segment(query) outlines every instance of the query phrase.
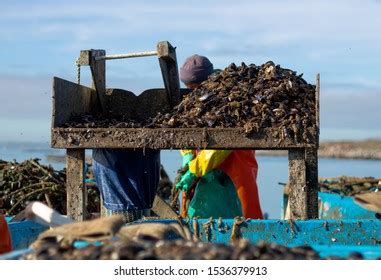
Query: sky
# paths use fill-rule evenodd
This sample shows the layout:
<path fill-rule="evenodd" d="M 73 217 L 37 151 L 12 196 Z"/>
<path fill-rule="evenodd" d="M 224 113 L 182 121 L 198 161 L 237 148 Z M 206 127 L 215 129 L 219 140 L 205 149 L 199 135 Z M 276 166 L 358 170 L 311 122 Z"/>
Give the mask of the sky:
<path fill-rule="evenodd" d="M 355 1 L 343 0 L 296 1 L 292 0 L 274 1 L 233 1 L 229 0 L 175 1 L 78 1 L 71 0 L 59 1 L 13 1 L 1 0 L 0 16 L 0 141 L 20 141 L 49 142 L 50 136 L 51 115 L 52 77 L 56 76 L 72 81 L 76 81 L 75 61 L 81 49 L 105 49 L 108 54 L 155 50 L 158 41 L 168 41 L 177 48 L 177 56 L 180 66 L 188 55 L 197 54 L 208 56 L 216 68 L 224 68 L 232 62 L 262 64 L 269 60 L 303 74 L 308 82 L 315 83 L 316 74 L 321 73 L 321 139 L 348 139 L 381 138 L 381 85 L 380 81 L 381 65 L 381 1 L 369 0 Z M 112 88 L 116 87 L 131 90 L 138 94 L 145 89 L 163 86 L 157 58 L 151 57 L 107 62 L 107 87 Z M 90 76 L 88 69 L 82 69 L 82 84 L 89 84 Z"/>

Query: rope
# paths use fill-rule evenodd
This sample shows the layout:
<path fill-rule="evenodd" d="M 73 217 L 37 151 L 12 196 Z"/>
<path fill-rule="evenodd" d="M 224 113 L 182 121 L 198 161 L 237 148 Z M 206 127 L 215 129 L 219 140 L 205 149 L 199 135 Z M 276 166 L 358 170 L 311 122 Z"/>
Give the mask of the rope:
<path fill-rule="evenodd" d="M 80 84 L 81 72 L 81 65 L 77 62 L 79 61 L 76 61 L 77 71 L 77 81 L 78 85 Z"/>

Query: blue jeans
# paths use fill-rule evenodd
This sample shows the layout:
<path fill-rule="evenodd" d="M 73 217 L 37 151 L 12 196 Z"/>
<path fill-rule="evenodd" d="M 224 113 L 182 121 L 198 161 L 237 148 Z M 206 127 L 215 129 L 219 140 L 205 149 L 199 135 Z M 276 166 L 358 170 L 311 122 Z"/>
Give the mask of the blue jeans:
<path fill-rule="evenodd" d="M 93 170 L 95 179 L 102 196 L 104 205 L 108 210 L 117 211 L 140 210 L 151 208 L 156 192 L 159 180 L 160 172 L 160 150 L 151 150 L 111 149 L 93 149 Z"/>

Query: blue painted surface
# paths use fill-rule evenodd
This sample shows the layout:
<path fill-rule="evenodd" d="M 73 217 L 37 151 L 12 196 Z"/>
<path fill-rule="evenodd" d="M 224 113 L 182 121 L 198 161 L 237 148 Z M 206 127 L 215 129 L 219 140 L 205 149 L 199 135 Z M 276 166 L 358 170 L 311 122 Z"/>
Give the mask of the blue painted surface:
<path fill-rule="evenodd" d="M 311 245 L 359 245 L 380 246 L 381 238 L 381 221 L 377 220 L 364 220 L 360 221 L 356 220 L 319 220 L 297 221 L 290 223 L 284 220 L 250 220 L 239 226 L 240 236 L 249 240 L 254 243 L 262 240 L 266 242 L 272 242 L 288 246 Z M 219 228 L 217 220 L 213 221 L 211 230 L 209 236 L 211 242 L 224 243 L 230 242 L 234 220 L 226 219 Z M 202 226 L 208 220 L 199 220 L 198 225 L 201 240 L 206 241 L 206 234 Z M 191 224 L 188 228 L 193 231 Z"/>
<path fill-rule="evenodd" d="M 0 255 L 0 260 L 15 260 L 19 259 L 22 255 L 33 252 L 33 249 L 32 249 L 26 248 L 28 249 L 23 249 L 12 251 L 12 252 Z"/>
<path fill-rule="evenodd" d="M 246 222 L 239 227 L 239 235 L 253 243 L 256 243 L 261 240 L 291 247 L 306 245 L 313 247 L 321 257 L 334 256 L 345 258 L 354 252 L 359 252 L 367 259 L 376 259 L 381 257 L 381 221 L 377 220 L 320 220 L 296 221 L 292 224 L 283 220 L 251 220 Z M 230 243 L 234 221 L 225 219 L 222 224 L 218 227 L 218 221 L 214 220 L 211 225 L 211 230 L 209 233 L 209 241 L 217 243 Z M 201 241 L 207 241 L 207 236 L 202 225 L 209 221 L 201 218 L 198 222 L 198 229 Z M 188 228 L 193 232 L 192 221 L 187 221 Z M 174 222 L 171 220 L 163 220 L 160 222 L 169 223 Z"/>
<path fill-rule="evenodd" d="M 343 196 L 336 194 L 321 192 L 319 194 L 320 205 L 319 206 L 319 218 L 322 219 L 375 219 L 375 212 L 366 209 L 360 206 L 354 201 L 353 197 Z"/>
<path fill-rule="evenodd" d="M 20 222 L 14 222 L 8 223 L 9 228 L 10 230 L 12 242 L 12 246 L 14 250 L 23 249 L 27 248 L 30 244 L 34 242 L 40 233 L 46 230 L 48 228 L 45 226 L 43 226 L 31 221 L 24 221 Z"/>
<path fill-rule="evenodd" d="M 91 245 L 98 246 L 102 245 L 102 242 L 98 241 L 93 242 L 89 242 L 81 240 L 79 240 L 74 242 L 74 247 L 80 249 L 78 248 L 83 248 L 88 246 Z"/>
<path fill-rule="evenodd" d="M 343 258 L 347 258 L 350 254 L 355 252 L 358 253 L 362 254 L 362 256 L 366 259 L 377 259 L 381 257 L 381 246 L 347 246 L 343 245 L 323 246 L 314 246 L 313 244 L 312 248 L 317 251 L 322 258 L 331 257 L 333 256 Z"/>
<path fill-rule="evenodd" d="M 381 257 L 381 220 L 320 220 L 298 221 L 292 223 L 282 220 L 250 220 L 243 223 L 239 227 L 238 235 L 254 243 L 262 240 L 266 242 L 271 242 L 291 247 L 303 245 L 310 245 L 319 252 L 322 257 L 331 256 L 347 257 L 351 252 L 360 252 L 367 258 L 373 259 Z M 46 228 L 31 222 L 21 222 L 19 223 L 10 223 L 12 237 L 18 244 L 16 249 L 26 248 L 30 243 L 34 241 L 38 234 Z M 209 242 L 228 244 L 231 241 L 232 231 L 234 220 L 226 219 L 219 225 L 217 220 L 212 220 L 209 236 Z M 209 220 L 201 219 L 198 222 L 198 230 L 200 234 L 200 239 L 204 241 L 208 240 L 207 235 L 203 226 Z M 158 222 L 167 223 L 173 223 L 173 220 L 157 220 L 155 221 L 143 221 L 146 223 Z M 186 225 L 193 231 L 192 221 L 186 221 Z M 15 258 L 17 251 L 10 257 Z M 87 244 L 79 243 L 80 247 Z M 24 243 L 25 247 L 21 247 Z"/>
<path fill-rule="evenodd" d="M 340 220 L 349 219 L 356 219 L 360 220 L 369 219 L 376 219 L 375 212 L 368 210 L 360 206 L 354 201 L 353 197 L 347 196 L 342 196 L 338 194 L 323 192 L 318 192 L 319 208 L 319 219 L 326 220 L 336 219 Z M 284 212 L 287 206 L 288 196 L 285 195 L 281 203 L 281 208 L 282 210 L 281 217 L 284 218 Z"/>

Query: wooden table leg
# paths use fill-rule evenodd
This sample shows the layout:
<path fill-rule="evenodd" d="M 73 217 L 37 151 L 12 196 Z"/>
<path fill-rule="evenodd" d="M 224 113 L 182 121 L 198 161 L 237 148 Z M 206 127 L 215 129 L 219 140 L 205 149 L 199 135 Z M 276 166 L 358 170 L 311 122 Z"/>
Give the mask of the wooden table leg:
<path fill-rule="evenodd" d="M 66 163 L 67 179 L 67 184 L 66 188 L 67 194 L 67 215 L 77 221 L 82 221 L 85 219 L 87 194 L 86 188 L 84 183 L 85 177 L 84 171 L 85 155 L 85 149 L 67 149 Z"/>
<path fill-rule="evenodd" d="M 289 155 L 289 176 L 290 192 L 289 196 L 290 210 L 290 219 L 308 219 L 307 208 L 307 195 L 306 172 L 305 149 L 300 149 L 290 149 L 288 153 Z"/>
<path fill-rule="evenodd" d="M 318 219 L 318 193 L 319 189 L 318 182 L 318 154 L 316 148 L 306 148 L 306 167 L 307 189 L 307 219 Z"/>

